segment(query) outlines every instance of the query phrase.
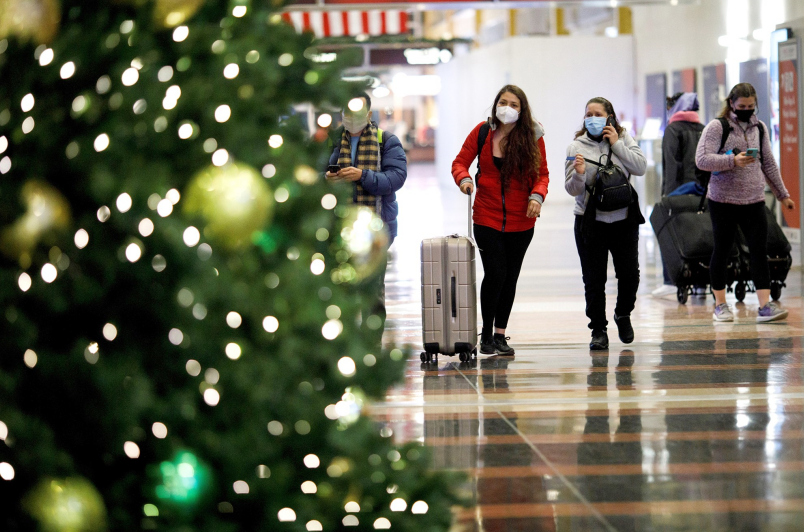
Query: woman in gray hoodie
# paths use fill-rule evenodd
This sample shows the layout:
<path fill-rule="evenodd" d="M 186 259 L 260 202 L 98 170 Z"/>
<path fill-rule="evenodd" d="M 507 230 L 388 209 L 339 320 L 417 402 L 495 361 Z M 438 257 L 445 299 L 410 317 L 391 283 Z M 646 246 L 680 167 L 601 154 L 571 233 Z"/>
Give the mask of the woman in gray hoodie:
<path fill-rule="evenodd" d="M 624 170 L 628 176 L 645 174 L 647 161 L 635 140 L 620 126 L 612 105 L 606 98 L 592 98 L 587 104 L 583 126 L 567 149 L 567 161 L 565 167 L 565 190 L 575 197 L 575 238 L 582 268 L 586 303 L 586 314 L 590 320 L 589 327 L 592 331 L 590 350 L 608 350 L 605 292 L 608 255 L 611 251 L 618 284 L 617 302 L 614 318 L 621 341 L 631 343 L 635 336 L 630 320 L 630 313 L 634 309 L 639 281 L 638 246 L 638 225 L 645 222 L 639 210 L 634 191 L 631 206 L 608 212 L 596 210 L 591 226 L 584 227 L 584 216 L 590 197 L 588 190 L 594 186 L 598 168 L 585 160 L 605 163 L 611 151 L 611 162 Z"/>

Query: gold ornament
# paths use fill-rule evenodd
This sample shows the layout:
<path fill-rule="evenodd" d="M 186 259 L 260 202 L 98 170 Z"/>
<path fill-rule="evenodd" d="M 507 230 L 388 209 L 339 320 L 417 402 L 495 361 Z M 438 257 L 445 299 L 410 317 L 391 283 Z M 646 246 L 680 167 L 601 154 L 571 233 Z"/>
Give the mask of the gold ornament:
<path fill-rule="evenodd" d="M 8 257 L 14 259 L 20 259 L 23 255 L 31 253 L 37 245 L 42 237 L 54 231 L 65 229 L 69 226 L 70 218 L 70 208 L 68 202 L 57 189 L 45 182 L 36 180 L 32 180 L 25 183 L 21 190 L 21 199 L 26 208 L 26 212 L 15 222 L 10 226 L 4 228 L 0 234 L 0 249 Z"/>
<path fill-rule="evenodd" d="M 347 208 L 346 215 L 342 218 L 340 234 L 342 241 L 342 247 L 336 254 L 337 260 L 342 264 L 332 271 L 332 280 L 337 283 L 350 282 L 361 282 L 372 277 L 383 262 L 387 260 L 387 252 L 389 236 L 382 220 L 370 208 L 353 206 Z"/>
<path fill-rule="evenodd" d="M 162 28 L 172 28 L 181 25 L 191 18 L 200 8 L 204 3 L 205 0 L 155 0 L 153 10 L 153 19 L 156 26 Z M 149 3 L 149 0 L 114 0 L 118 3 L 122 3 L 142 7 Z"/>
<path fill-rule="evenodd" d="M 171 28 L 182 24 L 196 13 L 203 4 L 205 0 L 157 0 L 154 9 L 154 20 L 157 26 Z"/>
<path fill-rule="evenodd" d="M 8 37 L 15 37 L 23 41 L 32 40 L 37 44 L 45 44 L 51 42 L 58 30 L 60 19 L 60 5 L 58 0 L 1 0 L 0 5 L 0 39 Z"/>
<path fill-rule="evenodd" d="M 23 503 L 27 512 L 38 521 L 43 532 L 100 532 L 106 530 L 106 510 L 101 496 L 97 489 L 86 479 L 79 477 L 72 477 L 64 479 L 44 479 L 33 489 L 25 499 Z"/>
<path fill-rule="evenodd" d="M 266 228 L 272 218 L 274 203 L 274 199 L 270 189 L 265 180 L 256 169 L 241 163 L 230 163 L 220 167 L 210 166 L 202 171 L 193 178 L 188 187 L 184 209 L 187 214 L 201 216 L 205 221 L 204 236 L 217 241 L 229 249 L 234 249 L 249 244 L 253 233 Z"/>

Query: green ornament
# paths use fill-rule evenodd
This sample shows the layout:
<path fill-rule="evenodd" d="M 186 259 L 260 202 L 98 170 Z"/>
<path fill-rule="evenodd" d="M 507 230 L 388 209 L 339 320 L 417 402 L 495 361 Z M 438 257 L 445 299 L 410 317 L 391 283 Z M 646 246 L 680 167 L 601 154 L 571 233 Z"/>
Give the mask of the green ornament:
<path fill-rule="evenodd" d="M 259 172 L 250 166 L 240 163 L 229 163 L 221 167 L 210 166 L 195 176 L 189 185 L 184 206 L 185 212 L 190 215 L 198 215 L 206 221 L 204 232 L 205 236 L 230 249 L 239 248 L 251 243 L 253 232 L 267 228 L 273 215 L 274 199 L 269 186 Z"/>
<path fill-rule="evenodd" d="M 181 505 L 192 505 L 197 502 L 208 486 L 209 480 L 209 471 L 194 454 L 188 451 L 179 451 L 172 461 L 164 461 L 159 464 L 159 470 L 161 482 L 156 488 L 156 495 L 159 499 L 172 502 Z"/>
<path fill-rule="evenodd" d="M 346 209 L 340 224 L 341 249 L 337 252 L 336 257 L 341 264 L 332 271 L 332 279 L 334 283 L 361 282 L 373 277 L 383 262 L 387 260 L 387 253 L 389 236 L 382 220 L 371 209 L 361 206 L 353 206 Z"/>
<path fill-rule="evenodd" d="M 27 511 L 39 522 L 41 530 L 45 532 L 98 532 L 106 530 L 106 511 L 102 497 L 96 488 L 87 480 L 81 477 L 71 477 L 64 479 L 56 479 L 48 478 L 41 481 L 24 500 L 24 505 Z"/>

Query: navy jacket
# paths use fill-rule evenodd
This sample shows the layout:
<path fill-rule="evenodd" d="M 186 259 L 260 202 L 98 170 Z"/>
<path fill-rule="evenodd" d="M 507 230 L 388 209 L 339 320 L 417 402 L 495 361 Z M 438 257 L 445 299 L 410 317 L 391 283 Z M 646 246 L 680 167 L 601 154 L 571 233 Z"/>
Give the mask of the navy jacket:
<path fill-rule="evenodd" d="M 381 217 L 387 226 L 391 237 L 395 238 L 397 234 L 397 226 L 398 206 L 395 193 L 404 185 L 407 174 L 407 164 L 406 155 L 398 138 L 387 131 L 383 131 L 383 141 L 381 155 L 381 168 L 379 172 L 372 170 L 363 170 L 359 183 L 369 194 L 382 197 Z M 337 165 L 340 152 L 340 139 L 343 131 L 341 127 L 332 134 L 335 147 L 329 159 L 329 165 Z"/>

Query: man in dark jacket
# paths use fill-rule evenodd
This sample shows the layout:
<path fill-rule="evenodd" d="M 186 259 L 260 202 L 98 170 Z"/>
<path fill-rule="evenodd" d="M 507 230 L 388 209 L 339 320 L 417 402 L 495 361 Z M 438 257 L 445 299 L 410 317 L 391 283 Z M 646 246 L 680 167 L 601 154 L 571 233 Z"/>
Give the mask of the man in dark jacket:
<path fill-rule="evenodd" d="M 334 149 L 329 160 L 329 165 L 341 167 L 337 173 L 327 172 L 327 180 L 342 186 L 352 186 L 352 202 L 372 209 L 383 221 L 389 233 L 389 247 L 397 235 L 397 224 L 398 206 L 395 193 L 404 185 L 407 174 L 407 162 L 405 153 L 398 138 L 390 133 L 379 130 L 376 124 L 371 121 L 371 99 L 364 93 L 349 102 L 349 106 L 342 111 L 343 126 L 336 131 L 333 137 Z M 367 318 L 373 314 L 381 318 L 383 326 L 378 329 L 380 336 L 375 336 L 376 344 L 380 343 L 386 315 L 384 278 L 387 263 L 383 263 L 377 276 L 375 296 L 363 306 L 363 325 L 366 330 Z"/>

